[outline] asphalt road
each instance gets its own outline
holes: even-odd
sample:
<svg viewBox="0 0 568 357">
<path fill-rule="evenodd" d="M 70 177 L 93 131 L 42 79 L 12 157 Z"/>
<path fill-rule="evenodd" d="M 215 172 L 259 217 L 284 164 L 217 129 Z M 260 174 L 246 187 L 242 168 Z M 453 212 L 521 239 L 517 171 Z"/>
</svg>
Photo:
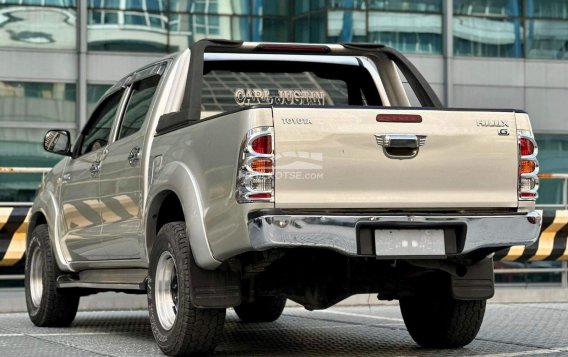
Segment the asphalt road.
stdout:
<svg viewBox="0 0 568 357">
<path fill-rule="evenodd" d="M 310 312 L 300 308 L 286 308 L 282 317 L 274 323 L 252 324 L 241 323 L 232 310 L 228 311 L 223 339 L 215 355 L 246 356 L 452 356 L 494 356 L 503 357 L 526 356 L 568 356 L 568 303 L 542 303 L 538 304 L 489 304 L 482 328 L 476 340 L 465 348 L 441 351 L 418 348 L 408 335 L 397 306 L 338 307 L 323 311 Z M 98 312 L 80 312 L 71 328 L 38 328 L 32 325 L 25 313 L 0 314 L 0 356 L 138 356 L 160 356 L 161 352 L 154 343 L 146 311 L 102 311 Z"/>
</svg>

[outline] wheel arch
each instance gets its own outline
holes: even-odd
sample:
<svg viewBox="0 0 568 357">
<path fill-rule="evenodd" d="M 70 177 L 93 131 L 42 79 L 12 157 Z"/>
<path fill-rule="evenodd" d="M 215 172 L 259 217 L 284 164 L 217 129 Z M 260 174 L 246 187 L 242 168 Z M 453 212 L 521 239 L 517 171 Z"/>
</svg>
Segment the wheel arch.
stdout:
<svg viewBox="0 0 568 357">
<path fill-rule="evenodd" d="M 43 211 L 39 210 L 32 214 L 29 220 L 27 228 L 27 235 L 26 235 L 28 242 L 31 235 L 31 234 L 36 227 L 42 224 L 47 224 L 48 226 L 48 222 L 46 216 Z"/>
<path fill-rule="evenodd" d="M 205 210 L 201 195 L 200 186 L 196 178 L 192 173 L 190 168 L 182 162 L 177 161 L 166 164 L 159 172 L 151 185 L 145 212 L 145 241 L 148 260 L 151 253 L 152 246 L 155 241 L 159 227 L 159 223 L 163 224 L 177 220 L 185 221 L 193 255 L 198 266 L 205 269 L 212 270 L 220 266 L 221 262 L 214 257 L 210 247 L 205 226 Z"/>
<path fill-rule="evenodd" d="M 186 221 L 182 204 L 178 196 L 174 191 L 167 189 L 157 194 L 150 204 L 147 213 L 147 220 L 145 236 L 146 238 L 145 243 L 148 257 L 151 255 L 152 247 L 157 237 L 157 235 L 160 229 L 164 224 L 176 221 Z"/>
<path fill-rule="evenodd" d="M 70 268 L 68 262 L 64 256 L 62 244 L 59 239 L 58 223 L 59 215 L 57 208 L 58 207 L 53 194 L 44 192 L 44 194 L 40 194 L 32 206 L 27 227 L 26 236 L 26 249 L 33 232 L 35 228 L 42 224 L 47 224 L 49 235 L 54 255 L 58 266 L 60 270 L 65 272 L 74 270 Z"/>
</svg>

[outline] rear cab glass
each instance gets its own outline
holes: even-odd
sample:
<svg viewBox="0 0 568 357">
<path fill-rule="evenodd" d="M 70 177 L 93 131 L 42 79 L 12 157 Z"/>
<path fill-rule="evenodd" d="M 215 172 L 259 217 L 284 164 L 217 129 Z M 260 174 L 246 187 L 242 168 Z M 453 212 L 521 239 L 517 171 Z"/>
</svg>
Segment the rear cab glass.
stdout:
<svg viewBox="0 0 568 357">
<path fill-rule="evenodd" d="M 376 84 L 367 69 L 360 65 L 360 61 L 354 57 L 329 58 L 323 59 L 316 56 L 290 56 L 289 60 L 278 56 L 276 60 L 252 56 L 241 56 L 241 59 L 217 60 L 205 60 L 204 66 L 201 111 L 201 119 L 207 117 L 256 105 L 341 107 L 348 106 L 382 106 Z"/>
</svg>

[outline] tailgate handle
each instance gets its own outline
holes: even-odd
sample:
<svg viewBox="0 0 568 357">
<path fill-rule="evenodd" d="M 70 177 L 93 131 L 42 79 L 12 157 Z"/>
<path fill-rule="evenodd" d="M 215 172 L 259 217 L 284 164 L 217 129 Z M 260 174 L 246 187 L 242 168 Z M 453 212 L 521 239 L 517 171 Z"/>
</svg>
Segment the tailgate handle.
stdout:
<svg viewBox="0 0 568 357">
<path fill-rule="evenodd" d="M 416 157 L 419 151 L 419 147 L 424 145 L 426 140 L 426 136 L 409 134 L 386 134 L 382 135 L 379 134 L 375 135 L 378 146 L 383 146 L 383 151 L 386 156 L 393 159 L 410 159 Z"/>
</svg>

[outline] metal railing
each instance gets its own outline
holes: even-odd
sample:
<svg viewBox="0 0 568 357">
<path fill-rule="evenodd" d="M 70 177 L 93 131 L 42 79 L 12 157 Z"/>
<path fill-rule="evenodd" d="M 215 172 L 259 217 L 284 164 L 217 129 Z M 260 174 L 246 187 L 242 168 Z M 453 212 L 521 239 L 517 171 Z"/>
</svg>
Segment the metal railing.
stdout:
<svg viewBox="0 0 568 357">
<path fill-rule="evenodd" d="M 495 274 L 520 274 L 561 273 L 561 284 L 563 288 L 568 288 L 568 262 L 563 261 L 561 268 L 531 268 L 509 269 L 495 269 Z M 537 207 L 542 209 L 546 208 L 561 209 L 568 210 L 568 174 L 544 173 L 539 175 L 540 180 L 562 180 L 562 201 L 558 204 L 538 204 Z M 0 167 L 0 174 L 42 174 L 42 179 L 52 168 L 7 167 Z M 0 206 L 22 206 L 31 205 L 33 202 L 0 202 Z M 0 281 L 5 280 L 18 280 L 23 279 L 23 275 L 0 275 Z"/>
<path fill-rule="evenodd" d="M 546 180 L 562 180 L 562 186 L 561 203 L 547 204 L 543 204 L 541 203 L 537 204 L 537 208 L 550 208 L 557 209 L 568 210 L 568 174 L 564 173 L 544 173 L 537 175 L 541 181 Z"/>
<path fill-rule="evenodd" d="M 44 168 L 36 167 L 32 168 L 28 167 L 0 167 L 0 174 L 41 174 L 43 179 L 47 173 L 52 169 L 50 168 Z M 28 206 L 32 205 L 32 202 L 0 202 L 0 207 L 4 207 L 9 206 L 9 207 L 16 206 Z"/>
<path fill-rule="evenodd" d="M 527 274 L 560 273 L 561 275 L 561 288 L 568 288 L 568 262 L 563 261 L 560 268 L 527 268 L 511 269 L 503 268 L 495 269 L 494 271 L 496 275 L 507 274 Z"/>
</svg>

